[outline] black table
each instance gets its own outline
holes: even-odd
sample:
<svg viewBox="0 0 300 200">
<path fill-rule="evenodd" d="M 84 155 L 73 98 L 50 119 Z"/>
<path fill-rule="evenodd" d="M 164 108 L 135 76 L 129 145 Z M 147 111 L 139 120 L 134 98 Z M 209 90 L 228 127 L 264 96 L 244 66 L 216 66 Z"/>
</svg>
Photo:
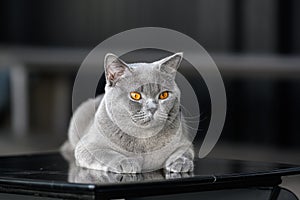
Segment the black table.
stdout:
<svg viewBox="0 0 300 200">
<path fill-rule="evenodd" d="M 167 173 L 162 170 L 158 171 L 140 174 L 117 174 L 85 169 L 77 167 L 72 159 L 65 159 L 60 153 L 49 153 L 47 154 L 29 155 L 5 157 L 0 157 L 0 199 L 9 199 L 13 194 L 16 198 L 25 199 L 27 197 L 40 199 L 46 197 L 66 199 L 106 199 L 127 198 L 150 199 L 159 197 L 162 199 L 201 199 L 254 199 L 297 199 L 292 193 L 278 186 L 281 182 L 281 177 L 287 175 L 300 174 L 300 166 L 272 163 L 267 163 L 233 160 L 208 158 L 195 160 L 195 169 L 193 173 Z"/>
</svg>

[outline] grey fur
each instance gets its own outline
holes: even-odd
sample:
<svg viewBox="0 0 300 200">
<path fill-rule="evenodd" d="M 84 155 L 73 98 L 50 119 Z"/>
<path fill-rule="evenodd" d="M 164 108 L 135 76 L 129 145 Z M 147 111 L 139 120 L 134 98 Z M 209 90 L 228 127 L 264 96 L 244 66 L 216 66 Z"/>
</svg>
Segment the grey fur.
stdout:
<svg viewBox="0 0 300 200">
<path fill-rule="evenodd" d="M 82 167 L 119 173 L 136 173 L 154 170 L 164 168 L 171 172 L 188 172 L 193 170 L 193 163 L 194 153 L 192 145 L 184 126 L 180 110 L 180 91 L 175 82 L 175 77 L 177 69 L 182 59 L 182 53 L 178 53 L 161 60 L 151 63 L 141 63 L 127 64 L 116 56 L 112 54 L 107 54 L 104 62 L 107 84 L 105 88 L 105 94 L 89 100 L 80 105 L 74 114 L 71 120 L 69 130 L 69 141 L 64 145 L 64 149 L 72 149 L 75 153 L 76 164 Z M 142 97 L 140 100 L 132 100 L 129 93 L 134 91 L 139 92 Z M 169 97 L 163 100 L 158 98 L 160 93 L 164 91 L 169 91 Z M 70 147 L 66 147 L 69 143 Z"/>
</svg>

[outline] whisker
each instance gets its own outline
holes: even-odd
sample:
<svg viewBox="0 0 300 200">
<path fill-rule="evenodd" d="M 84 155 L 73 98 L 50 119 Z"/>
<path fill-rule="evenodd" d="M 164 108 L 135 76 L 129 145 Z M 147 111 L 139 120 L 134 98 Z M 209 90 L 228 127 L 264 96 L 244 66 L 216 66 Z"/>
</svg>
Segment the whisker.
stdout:
<svg viewBox="0 0 300 200">
<path fill-rule="evenodd" d="M 188 129 L 200 131 L 202 129 L 196 128 L 195 128 L 187 124 L 183 122 L 184 123 L 183 126 L 184 127 L 188 128 Z M 176 122 L 177 121 L 166 120 L 171 124 L 169 125 L 173 125 L 174 128 L 176 126 L 174 125 Z"/>
<path fill-rule="evenodd" d="M 146 114 L 135 114 L 137 115 L 133 115 L 133 117 L 137 117 L 146 116 Z"/>
<path fill-rule="evenodd" d="M 181 107 L 182 109 L 183 107 L 183 110 L 187 111 L 189 115 L 190 114 L 191 116 L 191 113 L 183 104 L 179 103 Z"/>
<path fill-rule="evenodd" d="M 183 115 L 183 117 L 189 119 L 200 118 L 200 115 L 196 116 L 187 116 Z"/>
<path fill-rule="evenodd" d="M 165 115 L 161 115 L 157 114 L 158 117 L 168 118 L 169 117 Z"/>
<path fill-rule="evenodd" d="M 200 129 L 199 128 L 195 128 L 186 124 L 185 123 L 184 127 L 192 130 L 196 130 L 199 131 Z"/>
<path fill-rule="evenodd" d="M 141 117 L 132 117 L 132 119 L 141 120 L 142 119 L 146 119 L 147 117 L 148 116 L 145 116 Z"/>
<path fill-rule="evenodd" d="M 196 121 L 194 122 L 198 121 L 201 121 L 199 117 L 195 118 L 187 118 L 183 116 L 181 116 L 182 121 L 183 120 L 190 121 Z"/>
</svg>

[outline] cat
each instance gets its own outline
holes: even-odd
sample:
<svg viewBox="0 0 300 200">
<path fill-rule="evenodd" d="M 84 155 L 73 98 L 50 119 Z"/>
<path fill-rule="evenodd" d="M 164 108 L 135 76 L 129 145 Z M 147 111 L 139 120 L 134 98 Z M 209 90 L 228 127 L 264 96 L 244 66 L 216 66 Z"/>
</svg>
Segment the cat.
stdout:
<svg viewBox="0 0 300 200">
<path fill-rule="evenodd" d="M 152 171 L 163 168 L 169 172 L 188 172 L 193 171 L 194 166 L 193 162 L 194 156 L 194 152 L 192 142 L 187 135 L 180 108 L 180 91 L 175 81 L 176 72 L 183 58 L 183 53 L 176 53 L 172 55 L 151 63 L 135 63 L 127 64 L 114 54 L 108 53 L 104 59 L 104 66 L 106 82 L 105 89 L 105 94 L 100 95 L 81 104 L 74 113 L 70 122 L 68 134 L 68 140 L 63 149 L 68 149 L 74 153 L 77 166 L 91 169 L 108 171 L 116 173 L 138 173 Z"/>
</svg>

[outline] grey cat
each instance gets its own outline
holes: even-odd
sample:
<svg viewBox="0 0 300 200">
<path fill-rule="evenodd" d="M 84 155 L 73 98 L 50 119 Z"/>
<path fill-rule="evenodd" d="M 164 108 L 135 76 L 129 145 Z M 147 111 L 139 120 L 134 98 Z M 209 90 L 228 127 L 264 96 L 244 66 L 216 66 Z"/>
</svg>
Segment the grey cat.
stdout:
<svg viewBox="0 0 300 200">
<path fill-rule="evenodd" d="M 89 100 L 83 103 L 75 112 L 71 120 L 68 134 L 69 138 L 68 142 L 64 145 L 64 149 L 67 148 L 75 153 L 76 164 L 81 167 L 118 173 L 137 173 L 151 171 L 163 168 L 170 172 L 188 172 L 193 170 L 193 165 L 194 153 L 191 138 L 189 138 L 182 119 L 180 108 L 180 91 L 175 82 L 176 73 L 182 59 L 182 53 L 177 53 L 173 55 L 152 63 L 138 63 L 128 64 L 113 54 L 106 54 L 104 61 L 105 75 L 106 79 L 105 94 Z"/>
</svg>

